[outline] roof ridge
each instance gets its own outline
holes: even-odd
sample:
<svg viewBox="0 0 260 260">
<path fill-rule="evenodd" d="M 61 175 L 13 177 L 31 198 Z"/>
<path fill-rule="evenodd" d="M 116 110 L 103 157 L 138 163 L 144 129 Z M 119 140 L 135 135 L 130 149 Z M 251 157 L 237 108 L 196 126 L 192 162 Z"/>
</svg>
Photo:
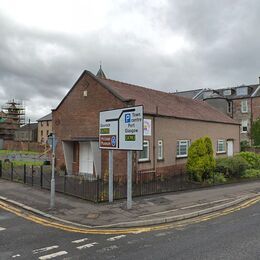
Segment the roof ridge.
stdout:
<svg viewBox="0 0 260 260">
<path fill-rule="evenodd" d="M 151 88 L 144 86 L 142 86 L 130 83 L 123 82 L 118 80 L 110 79 L 106 78 L 108 79 L 103 79 L 101 80 L 106 80 L 122 84 L 130 86 L 137 87 L 149 90 L 149 91 L 153 91 L 160 92 L 166 94 L 171 94 L 173 93 L 164 91 Z"/>
</svg>

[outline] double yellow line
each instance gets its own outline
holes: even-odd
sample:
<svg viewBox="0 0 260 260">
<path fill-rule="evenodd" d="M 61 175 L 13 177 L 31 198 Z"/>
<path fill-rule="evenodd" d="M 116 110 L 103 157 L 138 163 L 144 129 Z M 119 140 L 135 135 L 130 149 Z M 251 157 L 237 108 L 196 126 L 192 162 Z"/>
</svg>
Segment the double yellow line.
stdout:
<svg viewBox="0 0 260 260">
<path fill-rule="evenodd" d="M 179 228 L 184 227 L 188 225 L 197 223 L 205 221 L 229 214 L 234 212 L 248 207 L 260 201 L 260 196 L 257 196 L 242 203 L 236 206 L 212 213 L 181 221 L 170 223 L 150 226 L 142 227 L 129 228 L 111 229 L 87 228 L 81 228 L 69 225 L 62 224 L 48 219 L 42 218 L 22 210 L 4 202 L 0 201 L 0 208 L 1 208 L 25 219 L 44 226 L 49 227 L 55 228 L 66 231 L 71 232 L 87 234 L 134 234 L 172 228 Z"/>
</svg>

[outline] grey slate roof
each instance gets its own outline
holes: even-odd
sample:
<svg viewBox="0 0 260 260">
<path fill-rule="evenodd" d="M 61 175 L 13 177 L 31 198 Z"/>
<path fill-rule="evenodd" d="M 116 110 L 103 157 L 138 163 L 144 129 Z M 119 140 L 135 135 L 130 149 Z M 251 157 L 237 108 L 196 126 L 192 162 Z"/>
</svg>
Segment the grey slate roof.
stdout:
<svg viewBox="0 0 260 260">
<path fill-rule="evenodd" d="M 41 118 L 37 120 L 38 122 L 43 121 L 51 121 L 52 119 L 52 113 L 50 113 Z"/>
<path fill-rule="evenodd" d="M 180 96 L 186 97 L 188 98 L 201 100 L 203 99 L 222 98 L 231 99 L 229 100 L 236 99 L 254 97 L 260 96 L 260 85 L 258 84 L 253 84 L 251 85 L 245 85 L 234 87 L 225 88 L 209 89 L 196 89 L 188 91 L 178 92 L 173 94 Z M 248 90 L 248 94 L 246 95 L 237 95 L 236 91 L 238 88 L 242 88 L 247 86 Z M 231 95 L 224 95 L 224 90 L 231 90 Z"/>
<path fill-rule="evenodd" d="M 38 125 L 38 123 L 29 123 L 31 124 L 27 124 L 23 126 L 16 130 L 17 131 L 24 131 L 33 130 L 37 129 Z"/>
</svg>

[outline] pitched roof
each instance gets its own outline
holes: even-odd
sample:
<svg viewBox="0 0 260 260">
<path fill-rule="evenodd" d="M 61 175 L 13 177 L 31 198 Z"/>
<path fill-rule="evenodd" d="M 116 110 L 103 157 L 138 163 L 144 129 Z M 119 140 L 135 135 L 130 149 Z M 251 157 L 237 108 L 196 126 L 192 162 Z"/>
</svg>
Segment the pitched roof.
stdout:
<svg viewBox="0 0 260 260">
<path fill-rule="evenodd" d="M 50 113 L 41 118 L 37 120 L 38 122 L 43 121 L 51 121 L 52 119 L 52 113 Z"/>
<path fill-rule="evenodd" d="M 103 79 L 99 78 L 89 71 L 85 70 L 74 84 L 66 95 L 59 104 L 53 111 L 57 111 L 64 101 L 77 85 L 80 80 L 86 76 L 88 76 L 95 80 L 99 83 L 113 95 L 123 102 L 135 100 L 135 105 L 144 105 L 144 114 L 149 114 L 173 117 L 178 118 L 203 121 L 224 123 L 231 124 L 238 124 L 238 123 L 226 115 L 209 105 L 205 102 L 197 100 L 191 100 L 191 99 L 156 90 L 151 89 L 135 85 L 121 82 L 109 79 Z"/>
<path fill-rule="evenodd" d="M 187 97 L 187 98 L 191 98 L 191 99 L 197 96 L 200 92 L 204 90 L 205 89 L 193 89 L 195 90 L 180 91 L 172 93 L 173 94 L 180 96 Z"/>
<path fill-rule="evenodd" d="M 37 129 L 38 125 L 37 123 L 29 123 L 31 124 L 27 124 L 17 129 L 16 131 L 24 131 L 33 130 Z"/>
<path fill-rule="evenodd" d="M 191 98 L 196 99 L 204 99 L 221 98 L 225 98 L 230 100 L 235 99 L 240 99 L 252 97 L 259 97 L 260 95 L 260 85 L 258 84 L 253 84 L 251 85 L 243 85 L 234 87 L 224 88 L 204 89 L 197 89 L 172 93 L 175 95 Z M 243 95 L 237 95 L 237 89 L 246 87 L 249 88 L 248 89 L 248 93 Z M 231 90 L 231 94 L 229 95 L 224 95 L 224 91 L 226 91 L 227 90 Z M 212 94 L 209 93 L 211 92 Z M 206 93 L 206 98 L 205 96 Z"/>
<path fill-rule="evenodd" d="M 130 100 L 131 99 L 135 100 L 135 105 L 144 105 L 144 114 L 157 114 L 162 116 L 166 116 L 178 118 L 206 121 L 225 123 L 234 124 L 239 124 L 226 115 L 212 107 L 205 102 L 197 100 L 191 100 L 191 99 L 156 90 L 130 84 L 108 79 L 99 79 L 100 82 L 107 86 L 113 91 L 126 100 Z"/>
</svg>

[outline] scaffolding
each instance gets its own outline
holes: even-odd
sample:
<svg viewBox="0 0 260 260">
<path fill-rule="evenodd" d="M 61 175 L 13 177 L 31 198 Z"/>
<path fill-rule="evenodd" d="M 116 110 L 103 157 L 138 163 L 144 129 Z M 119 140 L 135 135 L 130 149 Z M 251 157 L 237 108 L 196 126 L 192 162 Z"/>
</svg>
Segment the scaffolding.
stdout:
<svg viewBox="0 0 260 260">
<path fill-rule="evenodd" d="M 2 106 L 2 112 L 0 112 L 0 139 L 9 139 L 13 140 L 14 138 L 14 133 L 16 129 L 20 128 L 20 126 L 25 124 L 25 109 L 24 102 L 20 100 L 18 100 L 12 99 Z"/>
</svg>

